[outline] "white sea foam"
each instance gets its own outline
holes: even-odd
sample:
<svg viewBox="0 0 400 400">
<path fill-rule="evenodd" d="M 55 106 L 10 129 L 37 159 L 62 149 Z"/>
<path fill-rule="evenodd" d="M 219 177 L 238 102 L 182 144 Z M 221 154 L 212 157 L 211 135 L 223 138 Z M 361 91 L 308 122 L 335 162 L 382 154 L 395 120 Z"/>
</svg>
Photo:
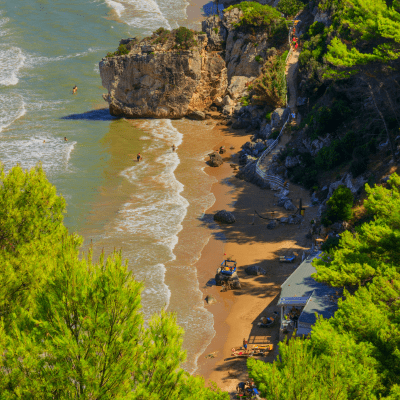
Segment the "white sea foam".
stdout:
<svg viewBox="0 0 400 400">
<path fill-rule="evenodd" d="M 125 9 L 125 8 L 122 4 L 112 0 L 105 0 L 106 4 L 114 10 L 117 14 L 120 17 L 122 13 Z"/>
<path fill-rule="evenodd" d="M 26 112 L 25 103 L 21 95 L 12 95 L 6 94 L 8 95 L 0 95 L 0 133 L 11 125 L 15 121 L 23 116 Z"/>
<path fill-rule="evenodd" d="M 21 49 L 17 47 L 6 45 L 0 45 L 0 86 L 11 86 L 15 85 L 19 82 L 18 75 L 19 70 L 23 67 L 25 62 L 26 58 Z"/>
<path fill-rule="evenodd" d="M 42 135 L 26 139 L 3 138 L 0 142 L 0 160 L 8 170 L 10 168 L 18 162 L 23 168 L 28 169 L 34 166 L 39 162 L 41 162 L 46 173 L 50 175 L 68 170 L 71 154 L 77 142 L 65 142 L 61 139 L 55 138 L 49 133 L 43 133 Z"/>
</svg>

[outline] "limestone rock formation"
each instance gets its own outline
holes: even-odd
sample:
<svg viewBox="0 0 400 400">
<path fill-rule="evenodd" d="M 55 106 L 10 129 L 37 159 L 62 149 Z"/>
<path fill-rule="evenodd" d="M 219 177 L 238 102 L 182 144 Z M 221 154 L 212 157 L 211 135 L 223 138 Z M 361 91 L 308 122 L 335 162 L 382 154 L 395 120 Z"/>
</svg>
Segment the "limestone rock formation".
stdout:
<svg viewBox="0 0 400 400">
<path fill-rule="evenodd" d="M 169 42 L 150 45 L 149 38 L 133 44 L 129 54 L 125 55 L 105 58 L 100 62 L 100 73 L 103 85 L 109 92 L 104 97 L 109 104 L 110 113 L 115 116 L 123 116 L 133 118 L 149 117 L 160 118 L 180 118 L 197 110 L 202 110 L 211 105 L 216 97 L 224 97 L 227 86 L 227 70 L 223 59 L 217 52 L 209 53 L 205 50 L 208 40 L 205 34 L 196 36 L 196 45 L 188 50 L 178 50 Z"/>
</svg>

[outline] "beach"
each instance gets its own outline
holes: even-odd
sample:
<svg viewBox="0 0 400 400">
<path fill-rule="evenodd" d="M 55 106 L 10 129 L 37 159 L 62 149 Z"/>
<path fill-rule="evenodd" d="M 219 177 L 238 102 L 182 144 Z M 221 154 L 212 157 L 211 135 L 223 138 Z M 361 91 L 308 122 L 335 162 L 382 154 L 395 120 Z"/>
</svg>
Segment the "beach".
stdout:
<svg viewBox="0 0 400 400">
<path fill-rule="evenodd" d="M 316 208 L 309 207 L 310 196 L 308 191 L 294 185 L 290 185 L 290 196 L 297 207 L 301 198 L 306 209 L 304 221 L 299 225 L 281 225 L 272 230 L 267 229 L 268 220 L 254 215 L 255 210 L 263 217 L 278 218 L 290 215 L 285 209 L 276 205 L 278 199 L 273 190 L 264 190 L 251 183 L 236 178 L 231 164 L 237 162 L 235 155 L 243 144 L 250 139 L 251 134 L 247 134 L 242 131 L 234 131 L 224 126 L 215 126 L 215 130 L 219 131 L 220 141 L 215 143 L 214 151 L 222 145 L 227 149 L 222 166 L 217 168 L 207 167 L 204 171 L 217 180 L 212 187 L 212 192 L 216 198 L 215 202 L 206 212 L 210 219 L 215 212 L 222 209 L 233 212 L 237 221 L 231 225 L 223 225 L 216 223 L 210 223 L 208 228 L 212 231 L 210 240 L 204 248 L 196 265 L 200 287 L 204 297 L 211 295 L 217 299 L 217 303 L 206 307 L 214 316 L 215 335 L 199 360 L 197 373 L 203 375 L 210 381 L 216 382 L 219 387 L 233 393 L 238 382 L 248 379 L 245 358 L 231 358 L 231 348 L 241 346 L 244 337 L 250 346 L 268 343 L 274 344 L 274 349 L 266 358 L 259 358 L 271 363 L 279 352 L 277 346 L 279 337 L 278 324 L 269 329 L 256 327 L 262 316 L 269 316 L 280 309 L 276 305 L 279 298 L 280 286 L 299 264 L 303 250 L 309 249 L 311 241 L 305 238 L 310 226 L 310 220 L 315 217 Z M 220 288 L 214 285 L 212 280 L 219 265 L 225 257 L 230 257 L 237 261 L 239 278 L 243 289 L 220 293 Z M 245 268 L 256 264 L 266 271 L 266 275 L 250 276 L 245 273 Z M 294 263 L 281 263 L 277 261 L 280 255 L 288 255 L 293 253 L 298 254 Z M 205 358 L 212 353 L 214 358 Z"/>
</svg>

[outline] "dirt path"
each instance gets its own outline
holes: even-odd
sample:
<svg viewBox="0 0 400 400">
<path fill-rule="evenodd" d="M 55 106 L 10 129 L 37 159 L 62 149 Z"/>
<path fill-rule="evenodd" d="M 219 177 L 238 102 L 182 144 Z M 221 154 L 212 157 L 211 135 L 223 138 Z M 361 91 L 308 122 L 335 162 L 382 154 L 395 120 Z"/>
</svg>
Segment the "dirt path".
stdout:
<svg viewBox="0 0 400 400">
<path fill-rule="evenodd" d="M 300 51 L 295 49 L 291 54 L 287 62 L 286 69 L 287 80 L 289 100 L 288 105 L 290 108 L 292 113 L 297 113 L 297 82 L 298 62 Z"/>
</svg>

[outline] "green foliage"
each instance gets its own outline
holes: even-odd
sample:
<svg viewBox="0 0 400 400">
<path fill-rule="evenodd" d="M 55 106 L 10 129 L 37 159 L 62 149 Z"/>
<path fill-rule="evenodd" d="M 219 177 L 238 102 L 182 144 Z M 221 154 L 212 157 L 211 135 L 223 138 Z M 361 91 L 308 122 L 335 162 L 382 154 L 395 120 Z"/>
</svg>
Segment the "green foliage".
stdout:
<svg viewBox="0 0 400 400">
<path fill-rule="evenodd" d="M 300 338 L 292 338 L 287 345 L 280 343 L 280 357 L 272 364 L 253 359 L 249 359 L 247 363 L 250 377 L 254 380 L 263 398 L 278 400 L 299 399 L 328 399 L 332 398 L 341 400 L 376 399 L 371 393 L 380 385 L 379 377 L 376 370 L 377 362 L 372 356 L 373 346 L 365 346 L 357 344 L 351 335 L 339 334 L 325 320 L 319 320 L 314 329 L 310 340 L 304 340 Z"/>
<path fill-rule="evenodd" d="M 374 220 L 364 224 L 353 232 L 346 231 L 341 235 L 339 245 L 320 258 L 313 260 L 317 270 L 316 280 L 335 286 L 353 285 L 352 292 L 344 291 L 344 297 L 338 300 L 338 309 L 332 319 L 325 320 L 320 317 L 312 328 L 312 333 L 309 339 L 292 338 L 288 343 L 282 342 L 279 346 L 280 357 L 272 364 L 248 359 L 249 376 L 254 379 L 264 398 L 277 400 L 296 399 L 384 400 L 398 400 L 400 393 L 400 321 L 398 312 L 400 305 L 400 268 L 398 263 L 400 248 L 400 177 L 394 173 L 388 182 L 389 188 L 378 186 L 371 188 L 367 185 L 368 199 L 364 202 L 368 212 L 374 216 Z"/>
<path fill-rule="evenodd" d="M 153 39 L 152 43 L 155 44 L 165 44 L 171 36 L 171 32 L 168 30 L 162 27 L 161 27 L 155 31 L 153 35 L 153 38 L 155 35 L 155 39 Z"/>
<path fill-rule="evenodd" d="M 326 56 L 327 61 L 342 69 L 351 70 L 346 74 L 332 72 L 337 77 L 345 77 L 357 70 L 359 66 L 376 62 L 388 62 L 392 60 L 396 60 L 399 56 L 400 44 L 400 16 L 397 10 L 389 6 L 385 0 L 367 1 L 369 0 L 348 0 L 339 7 L 336 18 L 340 27 L 340 36 L 336 36 L 332 41 L 328 47 L 328 52 Z"/>
<path fill-rule="evenodd" d="M 65 207 L 64 200 L 56 195 L 55 189 L 46 179 L 40 166 L 25 173 L 18 165 L 6 175 L 1 169 L 0 197 L 4 207 L 13 204 L 13 213 L 3 212 L 1 220 L 6 228 L 10 218 L 18 222 L 17 230 L 8 235 L 13 246 L 3 246 L 0 250 L 0 370 L 0 391 L 2 399 L 130 399 L 135 400 L 200 399 L 228 400 L 230 395 L 220 392 L 216 387 L 206 388 L 202 378 L 192 377 L 179 367 L 187 356 L 181 347 L 183 331 L 176 323 L 176 317 L 163 311 L 152 317 L 145 327 L 140 304 L 141 284 L 135 281 L 119 253 L 114 253 L 105 260 L 104 253 L 97 263 L 92 262 L 91 251 L 87 257 L 79 255 L 80 238 L 75 235 L 68 236 L 62 221 L 62 213 Z M 21 213 L 24 217 L 20 222 L 17 217 Z"/>
<path fill-rule="evenodd" d="M 65 200 L 56 194 L 56 188 L 49 183 L 41 166 L 25 171 L 18 165 L 14 167 L 6 174 L 2 165 L 0 163 L 0 248 L 9 252 L 17 252 L 21 247 L 33 242 L 42 240 L 57 241 L 65 234 L 66 230 L 63 224 L 63 214 L 65 210 Z"/>
<path fill-rule="evenodd" d="M 273 111 L 272 111 L 268 113 L 267 113 L 265 117 L 265 118 L 269 124 L 271 121 L 271 119 Z"/>
<path fill-rule="evenodd" d="M 281 56 L 274 55 L 268 58 L 263 67 L 263 75 L 252 82 L 252 86 L 254 92 L 253 99 L 257 101 L 264 102 L 273 107 L 279 107 L 285 105 L 286 101 L 287 86 L 285 72 L 285 64 L 286 52 Z"/>
<path fill-rule="evenodd" d="M 117 50 L 113 53 L 107 53 L 107 57 L 111 57 L 124 55 L 129 54 L 129 51 L 125 44 L 120 44 Z"/>
<path fill-rule="evenodd" d="M 255 58 L 255 61 L 261 64 L 263 63 L 264 59 L 259 55 L 258 54 Z"/>
<path fill-rule="evenodd" d="M 304 4 L 302 1 L 298 0 L 280 0 L 277 9 L 281 12 L 287 16 L 295 16 L 300 10 L 304 8 Z"/>
<path fill-rule="evenodd" d="M 278 130 L 276 130 L 272 132 L 268 138 L 269 139 L 273 139 L 273 140 L 277 139 L 277 136 L 278 138 L 280 131 Z"/>
<path fill-rule="evenodd" d="M 218 27 L 214 27 L 216 28 L 213 28 L 213 30 L 217 35 L 219 32 L 219 31 Z"/>
<path fill-rule="evenodd" d="M 329 238 L 322 244 L 321 249 L 323 252 L 327 252 L 332 249 L 337 247 L 339 243 L 340 239 L 339 237 L 335 236 L 329 236 Z"/>
<path fill-rule="evenodd" d="M 352 218 L 353 213 L 352 210 L 354 199 L 353 195 L 349 188 L 341 184 L 334 192 L 330 199 L 327 202 L 328 208 L 326 212 L 323 216 L 322 223 L 326 226 L 338 221 L 347 221 Z"/>
<path fill-rule="evenodd" d="M 230 6 L 224 11 L 229 11 L 235 8 L 240 9 L 243 13 L 243 15 L 238 23 L 233 25 L 236 27 L 246 26 L 259 27 L 267 28 L 270 35 L 272 35 L 281 29 L 287 29 L 286 21 L 276 9 L 270 6 L 266 5 L 261 5 L 260 3 L 252 1 L 247 1 L 239 4 Z"/>
<path fill-rule="evenodd" d="M 181 49 L 189 49 L 197 45 L 197 43 L 194 39 L 194 32 L 191 30 L 185 27 L 181 27 L 174 31 L 175 35 L 176 48 Z"/>
<path fill-rule="evenodd" d="M 336 100 L 330 107 L 326 106 L 315 106 L 312 111 L 308 114 L 304 123 L 309 125 L 308 131 L 312 138 L 315 139 L 319 136 L 324 136 L 328 133 L 332 133 L 345 121 L 352 116 L 352 111 L 349 107 L 347 102 L 343 100 Z"/>
<path fill-rule="evenodd" d="M 243 107 L 244 106 L 248 106 L 250 103 L 249 97 L 247 96 L 245 97 L 243 97 L 239 100 Z"/>
</svg>

